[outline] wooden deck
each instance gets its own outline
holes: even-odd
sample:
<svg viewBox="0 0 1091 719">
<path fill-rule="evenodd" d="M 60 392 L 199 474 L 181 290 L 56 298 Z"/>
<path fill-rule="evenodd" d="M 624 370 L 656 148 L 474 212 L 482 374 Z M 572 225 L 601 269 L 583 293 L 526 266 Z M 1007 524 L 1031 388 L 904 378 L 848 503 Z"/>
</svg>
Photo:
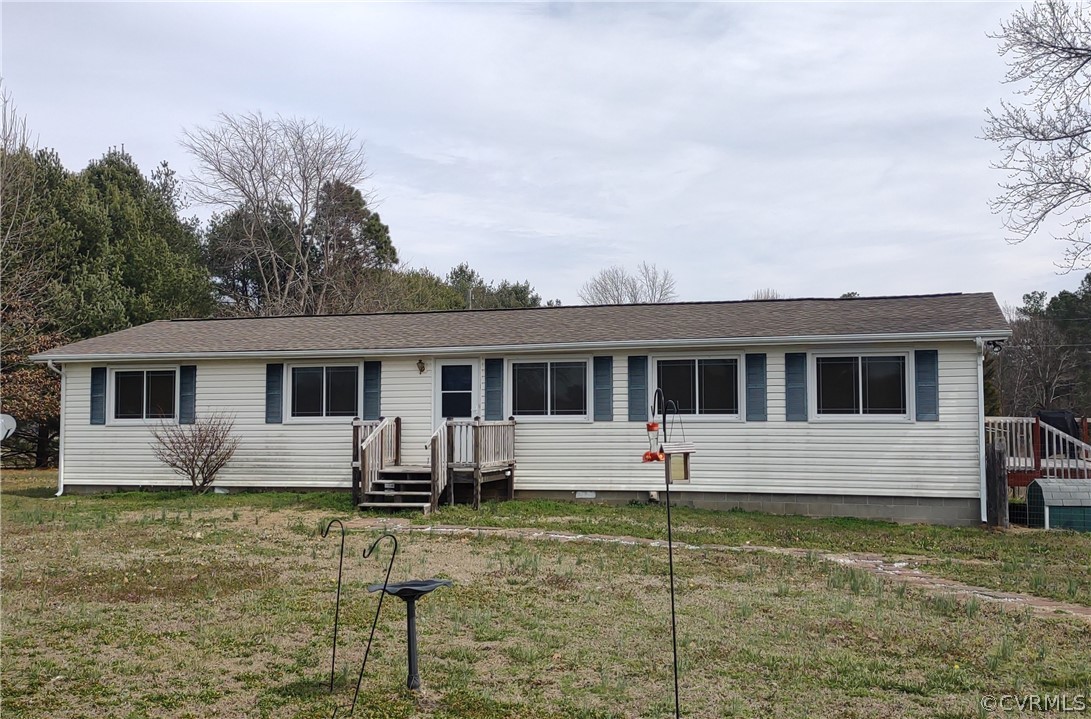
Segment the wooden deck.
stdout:
<svg viewBox="0 0 1091 719">
<path fill-rule="evenodd" d="M 367 422 L 357 419 L 353 421 L 353 500 L 360 508 L 416 508 L 427 512 L 435 509 L 444 502 L 466 501 L 479 509 L 485 486 L 503 481 L 503 487 L 491 494 L 508 499 L 513 498 L 515 477 L 514 438 L 516 423 L 513 417 L 503 421 L 462 420 L 446 419 L 438 426 L 426 445 L 430 460 L 428 465 L 404 465 L 400 463 L 401 427 L 400 417 Z"/>
<path fill-rule="evenodd" d="M 1091 447 L 1088 418 L 1079 421 L 1081 437 L 1075 437 L 1041 422 L 1037 417 L 986 417 L 985 422 L 987 442 L 1000 447 L 1005 453 L 1009 488 L 1027 487 L 1036 478 L 1049 477 L 1078 481 L 1091 481 Z"/>
</svg>

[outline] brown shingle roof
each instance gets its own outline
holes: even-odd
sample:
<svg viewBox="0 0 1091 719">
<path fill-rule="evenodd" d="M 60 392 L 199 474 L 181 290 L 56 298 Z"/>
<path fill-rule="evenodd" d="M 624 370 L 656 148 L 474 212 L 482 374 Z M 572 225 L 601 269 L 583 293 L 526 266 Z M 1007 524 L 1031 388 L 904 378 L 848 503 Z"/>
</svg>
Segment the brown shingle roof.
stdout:
<svg viewBox="0 0 1091 719">
<path fill-rule="evenodd" d="M 992 293 L 839 299 L 806 299 L 636 305 L 581 306 L 530 309 L 159 321 L 60 347 L 35 356 L 42 360 L 166 354 L 205 355 L 212 353 L 347 352 L 412 350 L 585 344 L 594 345 L 678 342 L 786 338 L 826 338 L 892 335 L 1006 334 L 1008 326 Z"/>
</svg>

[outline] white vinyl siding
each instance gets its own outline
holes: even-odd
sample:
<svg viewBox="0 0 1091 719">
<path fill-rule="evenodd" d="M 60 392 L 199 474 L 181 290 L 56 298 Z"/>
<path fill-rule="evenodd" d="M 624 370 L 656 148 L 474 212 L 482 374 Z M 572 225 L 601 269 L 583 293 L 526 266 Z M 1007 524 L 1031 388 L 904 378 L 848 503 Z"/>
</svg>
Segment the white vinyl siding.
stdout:
<svg viewBox="0 0 1091 719">
<path fill-rule="evenodd" d="M 785 422 L 784 353 L 809 351 L 808 347 L 746 348 L 767 353 L 768 422 L 682 418 L 686 439 L 697 444 L 697 453 L 691 458 L 692 480 L 685 491 L 706 492 L 750 492 L 975 498 L 979 496 L 977 389 L 977 353 L 972 342 L 926 345 L 939 350 L 939 422 L 860 423 Z M 616 421 L 587 424 L 567 423 L 545 426 L 520 423 L 516 430 L 517 490 L 660 490 L 663 486 L 663 465 L 640 463 L 648 444 L 643 425 Z M 625 416 L 627 354 L 615 354 L 615 417 Z M 911 351 L 915 347 L 898 347 L 895 351 Z"/>
<path fill-rule="evenodd" d="M 688 492 L 751 492 L 975 498 L 979 496 L 977 354 L 972 342 L 937 343 L 844 348 L 846 352 L 907 352 L 924 347 L 939 350 L 939 422 L 785 422 L 784 353 L 812 351 L 814 346 L 747 347 L 747 351 L 767 353 L 768 422 L 681 418 L 687 439 L 697 445 Z M 218 409 L 234 412 L 241 443 L 234 461 L 223 471 L 220 486 L 349 488 L 351 481 L 351 422 L 265 424 L 265 362 L 261 360 L 197 361 L 196 415 L 200 417 Z M 613 422 L 559 417 L 547 422 L 519 421 L 516 428 L 517 490 L 600 490 L 650 491 L 663 489 L 663 465 L 640 463 L 648 441 L 643 423 L 628 422 L 628 355 L 643 352 L 613 352 Z M 65 364 L 64 431 L 64 480 L 66 485 L 184 485 L 153 457 L 148 425 L 90 425 L 90 364 Z M 381 414 L 402 419 L 402 463 L 423 465 L 429 460 L 425 445 L 435 426 L 433 394 L 436 360 L 457 357 L 412 356 L 382 359 Z M 548 361 L 565 355 L 507 355 L 504 384 L 511 385 L 510 361 Z M 484 407 L 484 362 L 478 357 L 479 386 L 477 407 Z M 330 362 L 316 356 L 314 363 L 349 364 L 344 360 Z M 418 372 L 417 359 L 425 359 L 425 373 Z"/>
<path fill-rule="evenodd" d="M 235 415 L 235 433 L 242 439 L 235 455 L 216 482 L 223 487 L 272 487 L 347 488 L 351 486 L 351 418 L 329 418 L 321 423 L 289 422 L 268 425 L 265 421 L 265 361 L 197 361 L 196 414 L 198 418 L 218 410 Z M 185 486 L 185 481 L 165 468 L 151 453 L 150 421 L 134 425 L 90 425 L 90 364 L 68 364 L 66 370 L 64 481 L 66 485 L 149 486 Z M 427 457 L 423 447 L 430 433 L 431 383 L 427 372 L 420 376 L 413 359 L 383 359 L 381 404 L 385 416 L 402 416 L 403 463 L 424 463 Z M 123 364 L 109 365 L 123 370 Z"/>
</svg>

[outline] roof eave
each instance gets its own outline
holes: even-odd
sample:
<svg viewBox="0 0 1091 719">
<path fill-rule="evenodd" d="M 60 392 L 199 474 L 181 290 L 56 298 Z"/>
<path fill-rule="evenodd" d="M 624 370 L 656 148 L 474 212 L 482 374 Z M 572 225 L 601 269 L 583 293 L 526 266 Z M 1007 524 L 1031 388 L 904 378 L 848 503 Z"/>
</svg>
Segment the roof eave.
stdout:
<svg viewBox="0 0 1091 719">
<path fill-rule="evenodd" d="M 522 353 L 588 351 L 611 349 L 664 349 L 749 346 L 754 345 L 809 345 L 854 344 L 936 341 L 1007 340 L 1012 331 L 992 329 L 979 331 L 796 336 L 615 341 L 434 347 L 323 349 L 178 352 L 67 354 L 47 352 L 33 355 L 28 359 L 35 362 L 86 362 L 197 359 L 290 358 L 311 357 L 434 355 L 448 355 L 517 352 Z"/>
</svg>

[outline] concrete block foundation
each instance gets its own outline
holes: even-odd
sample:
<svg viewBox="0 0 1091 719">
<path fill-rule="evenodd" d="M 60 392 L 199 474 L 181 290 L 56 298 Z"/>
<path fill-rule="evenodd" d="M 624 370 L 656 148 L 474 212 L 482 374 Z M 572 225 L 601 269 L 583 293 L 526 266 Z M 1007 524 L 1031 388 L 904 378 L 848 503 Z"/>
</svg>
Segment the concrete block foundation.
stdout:
<svg viewBox="0 0 1091 719">
<path fill-rule="evenodd" d="M 726 511 L 736 509 L 777 514 L 819 517 L 851 517 L 891 521 L 901 523 L 918 523 L 957 526 L 972 526 L 980 524 L 980 504 L 977 498 L 894 497 L 869 495 L 850 495 L 696 492 L 683 489 L 671 489 L 672 505 Z M 542 499 L 619 504 L 649 501 L 649 493 L 645 491 L 598 491 L 593 498 L 576 498 L 576 491 L 536 490 L 517 490 L 515 494 L 516 499 Z"/>
</svg>

